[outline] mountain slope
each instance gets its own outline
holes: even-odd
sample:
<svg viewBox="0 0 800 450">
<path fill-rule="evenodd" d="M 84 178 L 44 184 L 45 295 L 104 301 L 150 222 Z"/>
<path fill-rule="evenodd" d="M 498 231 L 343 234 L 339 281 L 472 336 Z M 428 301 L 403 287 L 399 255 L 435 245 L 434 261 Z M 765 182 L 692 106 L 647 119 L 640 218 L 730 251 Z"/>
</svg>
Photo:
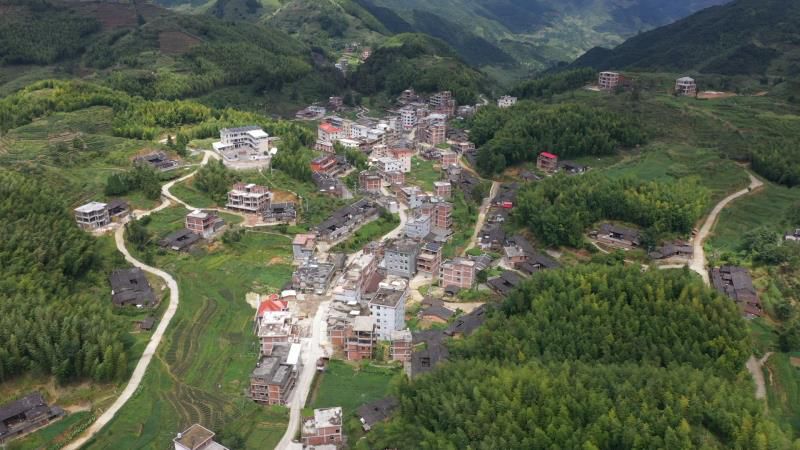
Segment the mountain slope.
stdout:
<svg viewBox="0 0 800 450">
<path fill-rule="evenodd" d="M 424 24 L 431 21 L 430 14 L 434 15 L 441 23 L 458 23 L 463 33 L 470 33 L 498 47 L 530 67 L 540 68 L 558 61 L 571 60 L 593 46 L 618 44 L 628 37 L 642 30 L 666 24 L 706 7 L 723 3 L 728 0 L 679 0 L 668 2 L 656 0 L 438 0 L 357 0 L 378 17 L 377 9 L 389 11 L 423 32 L 432 33 Z M 426 12 L 420 21 L 420 11 Z"/>
<path fill-rule="evenodd" d="M 597 48 L 591 50 L 577 60 L 572 66 L 602 69 L 611 68 L 621 69 L 630 68 L 671 71 L 695 70 L 700 72 L 730 75 L 760 75 L 765 73 L 794 76 L 800 75 L 800 3 L 795 1 L 773 0 L 739 0 L 726 5 L 707 9 L 677 22 L 634 37 L 612 50 Z"/>
</svg>

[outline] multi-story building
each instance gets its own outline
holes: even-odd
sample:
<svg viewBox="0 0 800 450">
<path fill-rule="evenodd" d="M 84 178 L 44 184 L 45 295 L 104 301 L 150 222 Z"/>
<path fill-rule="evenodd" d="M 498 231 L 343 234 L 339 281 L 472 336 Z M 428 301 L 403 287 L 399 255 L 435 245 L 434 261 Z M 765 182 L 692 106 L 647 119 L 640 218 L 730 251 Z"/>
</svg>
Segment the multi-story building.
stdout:
<svg viewBox="0 0 800 450">
<path fill-rule="evenodd" d="M 417 269 L 417 256 L 419 253 L 420 244 L 416 241 L 411 239 L 400 239 L 394 241 L 387 246 L 384 256 L 384 262 L 387 274 L 411 279 L 415 274 Z"/>
<path fill-rule="evenodd" d="M 262 214 L 268 209 L 272 198 L 272 194 L 268 187 L 252 184 L 236 183 L 228 194 L 227 208 L 245 213 Z"/>
<path fill-rule="evenodd" d="M 390 359 L 393 361 L 406 362 L 411 360 L 411 356 L 413 349 L 412 334 L 409 329 L 400 330 L 392 332 L 390 342 Z"/>
<path fill-rule="evenodd" d="M 452 194 L 452 186 L 450 182 L 444 181 L 437 181 L 433 183 L 434 185 L 434 192 L 436 196 L 445 199 L 449 199 Z"/>
<path fill-rule="evenodd" d="M 440 159 L 442 167 L 446 167 L 454 165 L 458 165 L 458 154 L 452 151 L 448 150 L 444 150 L 440 152 Z"/>
<path fill-rule="evenodd" d="M 420 214 L 407 220 L 405 228 L 405 235 L 411 239 L 423 239 L 431 233 L 431 227 L 432 219 L 430 214 Z"/>
<path fill-rule="evenodd" d="M 405 304 L 408 294 L 408 285 L 404 283 L 397 286 L 392 286 L 380 287 L 368 304 L 371 314 L 376 320 L 376 332 L 379 340 L 390 340 L 392 332 L 405 329 Z"/>
<path fill-rule="evenodd" d="M 422 141 L 430 145 L 435 146 L 446 142 L 447 127 L 446 123 L 431 123 L 424 128 L 422 135 Z"/>
<path fill-rule="evenodd" d="M 300 367 L 300 357 L 301 345 L 297 343 L 292 344 L 282 343 L 275 345 L 271 355 L 262 357 L 251 374 L 249 394 L 252 400 L 258 403 L 270 405 L 285 405 L 297 378 Z"/>
<path fill-rule="evenodd" d="M 378 172 L 366 170 L 359 173 L 359 186 L 362 191 L 371 192 L 380 192 L 383 183 L 383 179 Z"/>
<path fill-rule="evenodd" d="M 339 282 L 333 289 L 334 300 L 344 302 L 359 301 L 377 268 L 378 264 L 378 258 L 371 254 L 363 254 L 358 258 L 352 262 Z"/>
<path fill-rule="evenodd" d="M 405 108 L 400 111 L 400 117 L 402 125 L 405 130 L 410 130 L 414 128 L 418 124 L 418 119 L 416 111 L 412 108 Z"/>
<path fill-rule="evenodd" d="M 442 91 L 431 96 L 429 102 L 432 109 L 438 113 L 444 114 L 451 116 L 455 113 L 456 103 L 450 91 Z"/>
<path fill-rule="evenodd" d="M 558 169 L 558 156 L 552 153 L 548 152 L 541 152 L 537 159 L 537 168 L 545 172 L 552 173 L 556 172 Z"/>
<path fill-rule="evenodd" d="M 605 71 L 600 73 L 598 79 L 598 85 L 600 89 L 609 91 L 617 88 L 621 83 L 623 77 L 619 72 Z"/>
<path fill-rule="evenodd" d="M 694 97 L 697 93 L 697 86 L 696 82 L 693 78 L 689 77 L 682 77 L 676 80 L 675 89 L 675 94 L 682 96 L 689 96 Z"/>
<path fill-rule="evenodd" d="M 337 170 L 338 162 L 336 156 L 331 154 L 325 154 L 320 156 L 313 159 L 310 163 L 311 168 L 312 172 L 317 173 L 332 174 Z"/>
<path fill-rule="evenodd" d="M 108 209 L 107 204 L 98 202 L 91 202 L 77 208 L 74 210 L 76 222 L 82 229 L 91 230 L 99 228 L 108 225 L 111 221 Z"/>
<path fill-rule="evenodd" d="M 517 97 L 515 97 L 506 95 L 499 98 L 497 103 L 499 108 L 503 109 L 508 108 L 515 105 L 517 101 Z"/>
<path fill-rule="evenodd" d="M 328 263 L 320 263 L 312 260 L 308 260 L 295 270 L 292 277 L 292 285 L 293 289 L 303 292 L 312 292 L 320 295 L 326 292 L 333 278 L 335 271 L 335 265 Z"/>
<path fill-rule="evenodd" d="M 346 336 L 344 342 L 344 348 L 345 358 L 349 361 L 356 361 L 373 359 L 373 351 L 377 340 L 376 333 L 376 325 L 375 318 L 371 316 L 358 316 L 353 320 L 352 324 L 346 332 Z"/>
<path fill-rule="evenodd" d="M 401 185 L 405 183 L 405 173 L 398 171 L 393 171 L 391 172 L 380 172 L 381 175 L 384 181 L 390 185 Z"/>
<path fill-rule="evenodd" d="M 316 246 L 316 235 L 309 233 L 304 234 L 297 234 L 294 238 L 292 244 L 294 261 L 300 262 L 310 260 L 313 256 Z"/>
<path fill-rule="evenodd" d="M 446 235 L 450 233 L 453 222 L 452 216 L 453 210 L 453 204 L 446 202 L 438 202 L 433 205 L 432 222 L 432 231 L 437 234 L 442 235 Z"/>
<path fill-rule="evenodd" d="M 475 262 L 464 258 L 455 258 L 442 263 L 439 272 L 439 278 L 441 286 L 446 287 L 456 287 L 462 289 L 470 289 L 474 283 L 476 273 L 475 268 Z"/>
<path fill-rule="evenodd" d="M 260 342 L 261 354 L 267 356 L 272 354 L 275 345 L 282 343 L 288 343 L 292 338 L 295 333 L 295 329 L 291 312 L 287 311 L 264 311 L 262 315 L 259 319 L 259 325 L 257 331 L 257 335 Z"/>
<path fill-rule="evenodd" d="M 206 239 L 210 238 L 224 227 L 224 220 L 217 215 L 216 213 L 199 210 L 195 210 L 187 215 L 185 219 L 185 225 L 188 230 Z"/>
<path fill-rule="evenodd" d="M 428 242 L 421 247 L 417 258 L 417 271 L 433 275 L 438 277 L 442 256 L 442 245 L 436 242 Z"/>
<path fill-rule="evenodd" d="M 343 419 L 341 407 L 332 407 L 334 408 L 315 409 L 313 417 L 304 418 L 301 433 L 301 439 L 304 447 L 311 446 L 333 445 L 336 446 L 342 443 L 342 433 Z"/>
<path fill-rule="evenodd" d="M 412 157 L 414 153 L 414 150 L 407 148 L 401 148 L 393 148 L 389 150 L 390 155 L 395 159 L 401 162 L 401 166 L 400 171 L 404 173 L 410 173 L 412 169 Z"/>
<path fill-rule="evenodd" d="M 262 161 L 268 164 L 272 157 L 271 148 L 271 142 L 276 138 L 270 138 L 269 134 L 259 127 L 255 126 L 245 126 L 247 127 L 229 128 L 220 129 L 220 141 L 212 144 L 213 149 L 223 156 L 223 160 L 226 164 L 245 161 Z"/>
<path fill-rule="evenodd" d="M 384 157 L 376 160 L 375 165 L 376 169 L 383 173 L 392 172 L 399 172 L 404 173 L 403 169 L 404 166 L 402 161 L 391 157 Z"/>
<path fill-rule="evenodd" d="M 409 208 L 413 209 L 419 207 L 422 203 L 425 196 L 424 192 L 420 188 L 416 186 L 408 186 L 406 187 L 402 187 L 399 192 L 398 199 L 405 203 Z"/>
<path fill-rule="evenodd" d="M 345 137 L 343 129 L 336 126 L 330 123 L 325 122 L 318 126 L 318 141 L 333 143 Z"/>
</svg>

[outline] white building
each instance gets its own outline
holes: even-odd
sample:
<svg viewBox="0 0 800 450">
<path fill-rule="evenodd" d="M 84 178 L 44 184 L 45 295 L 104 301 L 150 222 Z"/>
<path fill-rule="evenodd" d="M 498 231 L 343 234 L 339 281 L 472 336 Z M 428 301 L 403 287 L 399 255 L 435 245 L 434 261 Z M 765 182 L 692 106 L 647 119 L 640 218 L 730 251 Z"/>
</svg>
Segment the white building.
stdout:
<svg viewBox="0 0 800 450">
<path fill-rule="evenodd" d="M 411 218 L 406 222 L 405 233 L 408 238 L 415 239 L 423 239 L 431 233 L 432 227 L 432 219 L 430 214 L 424 214 L 413 218 Z"/>
<path fill-rule="evenodd" d="M 689 77 L 683 77 L 676 80 L 675 89 L 676 94 L 682 96 L 689 96 L 694 97 L 697 92 L 697 86 L 696 82 L 693 78 Z"/>
<path fill-rule="evenodd" d="M 498 99 L 498 107 L 502 109 L 508 108 L 516 104 L 517 100 L 517 97 L 510 96 L 506 95 L 507 96 L 503 96 Z"/>
<path fill-rule="evenodd" d="M 403 172 L 403 162 L 397 159 L 389 157 L 384 157 L 376 160 L 375 163 L 375 167 L 380 171 L 385 173 L 390 172 Z"/>
<path fill-rule="evenodd" d="M 417 114 L 415 110 L 410 108 L 405 108 L 400 111 L 400 117 L 402 125 L 405 130 L 410 130 L 414 128 L 417 124 Z"/>
<path fill-rule="evenodd" d="M 99 228 L 108 225 L 111 221 L 108 209 L 107 204 L 98 202 L 90 202 L 75 209 L 75 218 L 77 223 L 82 229 L 91 230 Z"/>
<path fill-rule="evenodd" d="M 277 139 L 271 137 L 262 129 L 256 126 L 247 126 L 235 128 L 225 128 L 220 130 L 220 141 L 212 144 L 213 148 L 223 157 L 223 162 L 229 167 L 247 169 L 268 167 L 272 158 L 277 151 L 271 144 Z"/>
<path fill-rule="evenodd" d="M 380 340 L 390 340 L 393 332 L 405 329 L 405 305 L 408 294 L 408 284 L 401 280 L 388 284 L 382 283 L 375 295 L 369 303 L 369 307 L 371 314 L 376 320 L 376 332 Z"/>
</svg>

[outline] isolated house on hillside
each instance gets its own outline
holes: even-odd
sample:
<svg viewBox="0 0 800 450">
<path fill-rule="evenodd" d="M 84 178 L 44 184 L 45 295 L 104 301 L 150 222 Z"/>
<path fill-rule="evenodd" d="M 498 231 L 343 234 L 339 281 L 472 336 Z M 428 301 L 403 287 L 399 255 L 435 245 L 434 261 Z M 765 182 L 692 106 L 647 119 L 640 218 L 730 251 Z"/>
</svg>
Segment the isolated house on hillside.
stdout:
<svg viewBox="0 0 800 450">
<path fill-rule="evenodd" d="M 186 228 L 190 231 L 200 236 L 205 239 L 209 239 L 223 228 L 225 224 L 223 219 L 218 216 L 215 212 L 203 211 L 199 209 L 187 214 L 185 221 Z"/>
<path fill-rule="evenodd" d="M 599 73 L 598 80 L 598 85 L 600 89 L 607 91 L 611 91 L 615 89 L 622 84 L 624 77 L 620 73 L 616 72 L 609 71 L 605 71 Z"/>
<path fill-rule="evenodd" d="M 138 268 L 125 269 L 115 270 L 109 278 L 112 290 L 112 301 L 115 306 L 134 306 L 141 307 L 152 306 L 155 302 L 155 296 L 151 287 L 145 276 L 144 272 Z"/>
<path fill-rule="evenodd" d="M 641 242 L 641 234 L 638 230 L 607 223 L 602 225 L 600 230 L 597 235 L 598 241 L 614 247 L 626 249 L 632 249 L 640 246 Z"/>
<path fill-rule="evenodd" d="M 541 152 L 537 159 L 537 168 L 545 172 L 552 173 L 556 172 L 558 169 L 558 156 L 552 153 L 548 152 Z"/>
<path fill-rule="evenodd" d="M 240 183 L 236 183 L 228 194 L 228 200 L 225 206 L 229 209 L 245 213 L 258 214 L 263 214 L 269 207 L 273 195 L 267 187 L 253 184 Z"/>
<path fill-rule="evenodd" d="M 145 155 L 136 157 L 133 161 L 135 165 L 144 165 L 149 166 L 158 171 L 168 171 L 178 167 L 178 161 L 168 158 L 164 152 L 155 152 Z"/>
<path fill-rule="evenodd" d="M 63 416 L 64 412 L 61 408 L 48 406 L 39 392 L 29 394 L 17 400 L 1 405 L 0 406 L 0 445 L 4 444 L 15 438 L 21 436 L 47 424 L 54 420 Z"/>
<path fill-rule="evenodd" d="M 689 77 L 682 77 L 676 80 L 675 89 L 676 95 L 683 96 L 687 96 L 694 97 L 697 92 L 697 86 L 696 82 L 693 78 Z"/>
<path fill-rule="evenodd" d="M 157 243 L 162 247 L 175 251 L 182 251 L 187 250 L 196 243 L 201 240 L 201 236 L 187 229 L 182 229 L 171 233 Z"/>
<path fill-rule="evenodd" d="M 93 230 L 108 225 L 111 221 L 108 209 L 107 208 L 107 204 L 99 202 L 90 202 L 75 209 L 74 211 L 77 224 L 84 230 Z"/>
<path fill-rule="evenodd" d="M 711 269 L 709 273 L 713 287 L 733 300 L 734 300 L 746 316 L 751 317 L 759 317 L 763 315 L 763 309 L 761 301 L 753 284 L 751 276 L 748 270 L 742 267 L 730 266 L 724 266 Z"/>
</svg>

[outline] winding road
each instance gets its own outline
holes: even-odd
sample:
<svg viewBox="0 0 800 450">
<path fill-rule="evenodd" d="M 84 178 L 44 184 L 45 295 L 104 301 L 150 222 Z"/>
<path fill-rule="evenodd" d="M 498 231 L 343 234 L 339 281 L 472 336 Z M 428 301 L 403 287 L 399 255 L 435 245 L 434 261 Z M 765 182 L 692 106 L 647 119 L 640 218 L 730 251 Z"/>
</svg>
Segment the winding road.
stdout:
<svg viewBox="0 0 800 450">
<path fill-rule="evenodd" d="M 170 291 L 170 297 L 168 306 L 136 366 L 132 375 L 119 397 L 82 433 L 73 441 L 63 448 L 67 450 L 77 450 L 93 437 L 114 418 L 117 413 L 127 402 L 138 389 L 162 338 L 177 310 L 179 302 L 179 289 L 176 280 L 168 273 L 145 264 L 133 257 L 125 246 L 124 234 L 125 228 L 121 226 L 115 232 L 115 243 L 117 248 L 132 265 L 161 278 L 165 281 Z M 194 176 L 198 172 L 196 171 L 166 184 L 162 187 L 163 202 L 157 207 L 147 211 L 137 213 L 138 218 L 144 217 L 162 210 L 168 207 L 174 202 L 182 205 L 189 209 L 195 209 L 171 194 L 169 190 L 173 186 Z M 212 152 L 207 150 L 200 166 L 207 164 L 209 159 L 218 157 Z"/>
</svg>

